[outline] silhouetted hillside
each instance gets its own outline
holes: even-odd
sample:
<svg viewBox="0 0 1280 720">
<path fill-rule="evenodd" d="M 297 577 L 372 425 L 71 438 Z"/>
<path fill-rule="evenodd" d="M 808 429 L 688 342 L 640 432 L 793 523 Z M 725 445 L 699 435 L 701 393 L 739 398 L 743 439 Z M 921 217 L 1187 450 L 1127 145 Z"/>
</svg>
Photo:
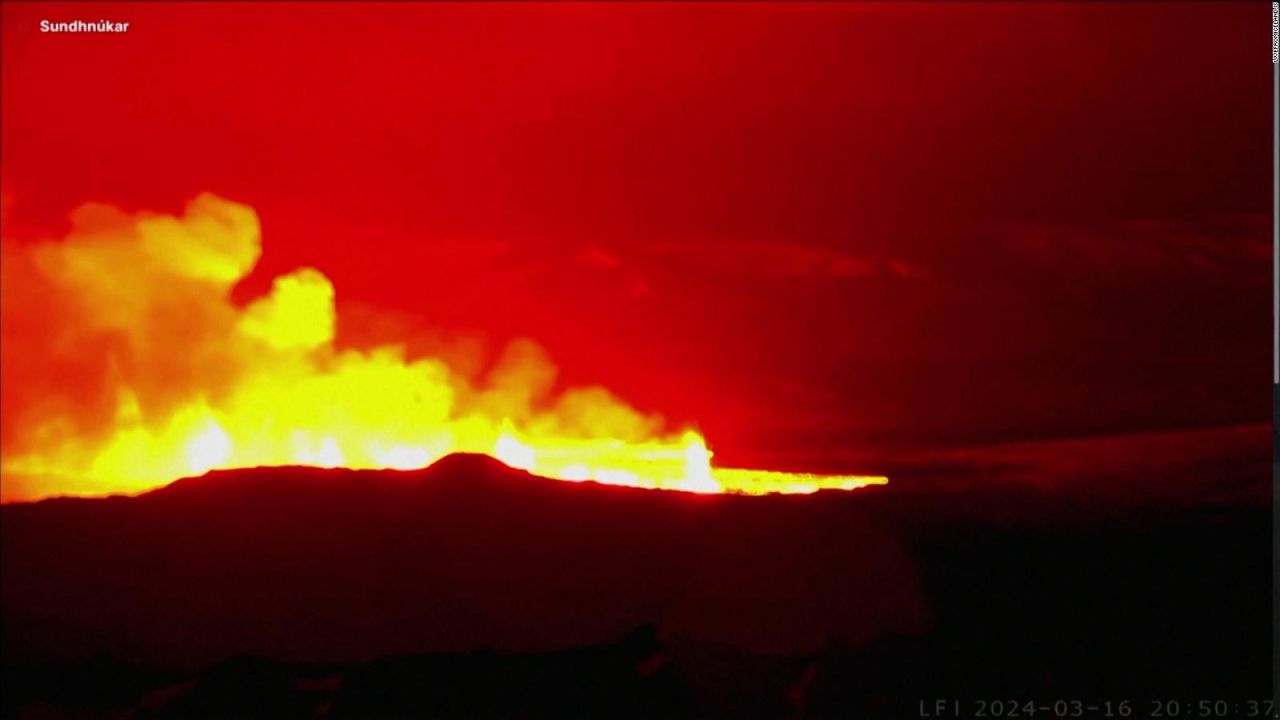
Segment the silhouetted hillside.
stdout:
<svg viewBox="0 0 1280 720">
<path fill-rule="evenodd" d="M 818 646 L 831 634 L 862 640 L 895 631 L 923 631 L 926 620 L 913 567 L 897 541 L 860 507 L 860 492 L 826 497 L 741 497 L 707 496 L 545 480 L 478 456 L 452 456 L 419 473 L 281 468 L 215 472 L 133 498 L 63 499 L 3 507 L 5 658 L 12 661 L 75 659 L 104 651 L 130 661 L 194 667 L 238 654 L 327 661 L 361 660 L 394 653 L 465 650 L 482 644 L 505 650 L 543 650 L 605 641 L 646 622 L 718 642 L 766 650 L 794 651 Z"/>
<path fill-rule="evenodd" d="M 1015 697 L 1262 697 L 1270 690 L 1270 515 L 1262 504 L 1105 503 L 1092 496 L 997 484 L 948 492 L 940 482 L 804 496 L 707 496 L 548 481 L 476 456 L 454 456 L 416 473 L 278 468 L 215 472 L 133 498 L 61 499 L 3 507 L 3 653 L 8 715 L 20 708 L 122 710 L 155 706 L 155 716 L 244 716 L 637 717 L 900 717 L 917 713 L 919 699 Z"/>
</svg>

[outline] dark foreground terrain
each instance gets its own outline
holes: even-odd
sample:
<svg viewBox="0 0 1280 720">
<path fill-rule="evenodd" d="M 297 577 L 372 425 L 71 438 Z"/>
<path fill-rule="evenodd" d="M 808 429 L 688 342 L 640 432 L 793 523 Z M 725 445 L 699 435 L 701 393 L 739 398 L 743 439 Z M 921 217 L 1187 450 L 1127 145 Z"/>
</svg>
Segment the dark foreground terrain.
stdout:
<svg viewBox="0 0 1280 720">
<path fill-rule="evenodd" d="M 213 473 L 134 498 L 47 501 L 3 507 L 3 709 L 6 717 L 915 717 L 933 699 L 1133 699 L 1136 718 L 1148 715 L 1147 699 L 1261 699 L 1271 694 L 1271 524 L 1266 504 L 1240 500 L 1198 504 L 1107 501 L 1010 485 L 951 491 L 905 481 L 880 489 L 786 497 L 694 496 L 542 480 L 478 457 L 458 456 L 413 473 L 270 469 Z"/>
</svg>

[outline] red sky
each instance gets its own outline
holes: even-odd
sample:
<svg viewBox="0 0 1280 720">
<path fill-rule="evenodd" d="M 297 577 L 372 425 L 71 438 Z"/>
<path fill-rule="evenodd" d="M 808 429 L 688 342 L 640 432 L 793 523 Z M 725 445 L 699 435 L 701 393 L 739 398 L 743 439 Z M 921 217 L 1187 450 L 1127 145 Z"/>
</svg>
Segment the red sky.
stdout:
<svg viewBox="0 0 1280 720">
<path fill-rule="evenodd" d="M 638 406 L 697 422 L 726 461 L 821 465 L 870 448 L 929 448 L 1256 423 L 1270 419 L 1270 118 L 1269 9 L 1266 3 L 690 4 L 81 4 L 4 3 L 0 160 L 9 235 L 18 240 L 63 234 L 69 210 L 88 199 L 175 213 L 201 190 L 254 206 L 262 220 L 266 255 L 240 294 L 249 298 L 281 271 L 313 264 L 333 279 L 344 311 L 377 306 L 451 333 L 533 337 L 545 346 L 571 383 L 602 382 Z M 130 21 L 127 35 L 41 34 L 38 22 L 76 19 Z M 370 330 L 349 319 L 340 331 L 355 343 Z"/>
</svg>

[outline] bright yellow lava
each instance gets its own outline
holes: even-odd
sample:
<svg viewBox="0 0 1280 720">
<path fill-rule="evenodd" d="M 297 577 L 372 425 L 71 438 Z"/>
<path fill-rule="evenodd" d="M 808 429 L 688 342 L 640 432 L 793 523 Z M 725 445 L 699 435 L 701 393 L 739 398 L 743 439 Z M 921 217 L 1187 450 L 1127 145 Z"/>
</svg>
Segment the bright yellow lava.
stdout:
<svg viewBox="0 0 1280 720">
<path fill-rule="evenodd" d="M 425 468 L 452 451 L 488 454 L 509 466 L 557 480 L 703 493 L 769 494 L 774 493 L 801 494 L 827 490 L 849 490 L 888 483 L 887 477 L 862 475 L 826 475 L 712 467 L 710 453 L 701 435 L 689 430 L 677 439 L 629 443 L 605 439 L 543 441 L 538 445 L 522 439 L 509 428 L 487 444 L 477 436 L 459 439 L 445 430 L 438 433 L 433 445 L 388 441 L 356 432 L 341 438 L 300 429 L 284 432 L 291 455 L 274 455 L 275 445 L 266 438 L 249 437 L 241 443 L 211 414 L 178 422 L 176 428 L 157 437 L 139 429 L 123 432 L 76 477 L 68 494 L 89 495 L 142 492 L 181 477 L 199 475 L 214 469 L 285 465 L 408 470 Z M 73 482 L 55 462 L 47 462 L 41 457 L 29 457 L 6 463 L 6 472 L 18 476 L 55 478 L 65 487 Z M 182 451 L 168 454 L 162 449 L 167 444 Z"/>
<path fill-rule="evenodd" d="M 89 389 L 51 377 L 5 375 L 37 389 L 6 411 L 14 441 L 0 460 L 0 480 L 5 500 L 139 492 L 215 469 L 294 465 L 326 467 L 416 469 L 456 452 L 488 454 L 515 468 L 555 479 L 706 493 L 805 493 L 887 483 L 881 476 L 829 476 L 714 468 L 704 437 L 692 430 L 669 430 L 661 418 L 638 411 L 601 387 L 555 387 L 555 368 L 531 341 L 513 341 L 483 375 L 465 374 L 436 357 L 409 357 L 402 343 L 353 350 L 335 345 L 337 318 L 334 286 L 320 271 L 305 267 L 276 278 L 270 293 L 243 306 L 230 301 L 230 289 L 254 267 L 261 251 L 257 218 L 252 209 L 205 194 L 190 204 L 184 217 L 124 213 L 106 206 L 86 206 L 72 216 L 73 232 L 63 240 L 7 250 L 2 302 L 6 326 L 23 328 L 5 356 L 11 367 L 42 368 L 50 358 L 91 368 Z M 29 321 L 52 306 L 62 313 L 39 323 Z"/>
</svg>

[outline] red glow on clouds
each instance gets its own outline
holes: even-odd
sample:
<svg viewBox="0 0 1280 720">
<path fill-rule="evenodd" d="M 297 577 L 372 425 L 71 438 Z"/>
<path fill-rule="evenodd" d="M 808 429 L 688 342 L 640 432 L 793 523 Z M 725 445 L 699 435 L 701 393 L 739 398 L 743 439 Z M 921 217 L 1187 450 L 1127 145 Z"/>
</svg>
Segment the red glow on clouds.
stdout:
<svg viewBox="0 0 1280 720">
<path fill-rule="evenodd" d="M 336 287 L 337 348 L 363 348 L 398 339 L 412 353 L 443 354 L 469 374 L 484 372 L 484 352 L 521 337 L 535 337 L 559 367 L 555 390 L 600 384 L 638 407 L 661 409 L 676 429 L 695 422 L 725 464 L 845 472 L 880 467 L 880 456 L 932 448 L 1257 423 L 1271 412 L 1256 388 L 1266 383 L 1269 201 L 1269 66 L 1245 38 L 1265 36 L 1268 8 L 1251 3 L 958 5 L 886 4 L 304 4 L 5 3 L 3 10 L 2 184 L 5 243 L 29 244 L 68 236 L 68 214 L 86 201 L 177 216 L 202 191 L 254 207 L 268 242 L 257 266 L 229 290 L 238 309 L 269 293 L 275 277 L 313 266 Z M 98 387 L 105 369 L 88 364 L 92 354 L 49 375 L 5 355 L 5 439 L 11 442 L 11 397 L 27 383 Z M 41 34 L 45 18 L 129 21 L 127 34 Z M 6 314 L 5 345 L 21 342 L 37 322 Z M 116 397 L 89 401 L 93 423 L 113 416 Z"/>
</svg>

